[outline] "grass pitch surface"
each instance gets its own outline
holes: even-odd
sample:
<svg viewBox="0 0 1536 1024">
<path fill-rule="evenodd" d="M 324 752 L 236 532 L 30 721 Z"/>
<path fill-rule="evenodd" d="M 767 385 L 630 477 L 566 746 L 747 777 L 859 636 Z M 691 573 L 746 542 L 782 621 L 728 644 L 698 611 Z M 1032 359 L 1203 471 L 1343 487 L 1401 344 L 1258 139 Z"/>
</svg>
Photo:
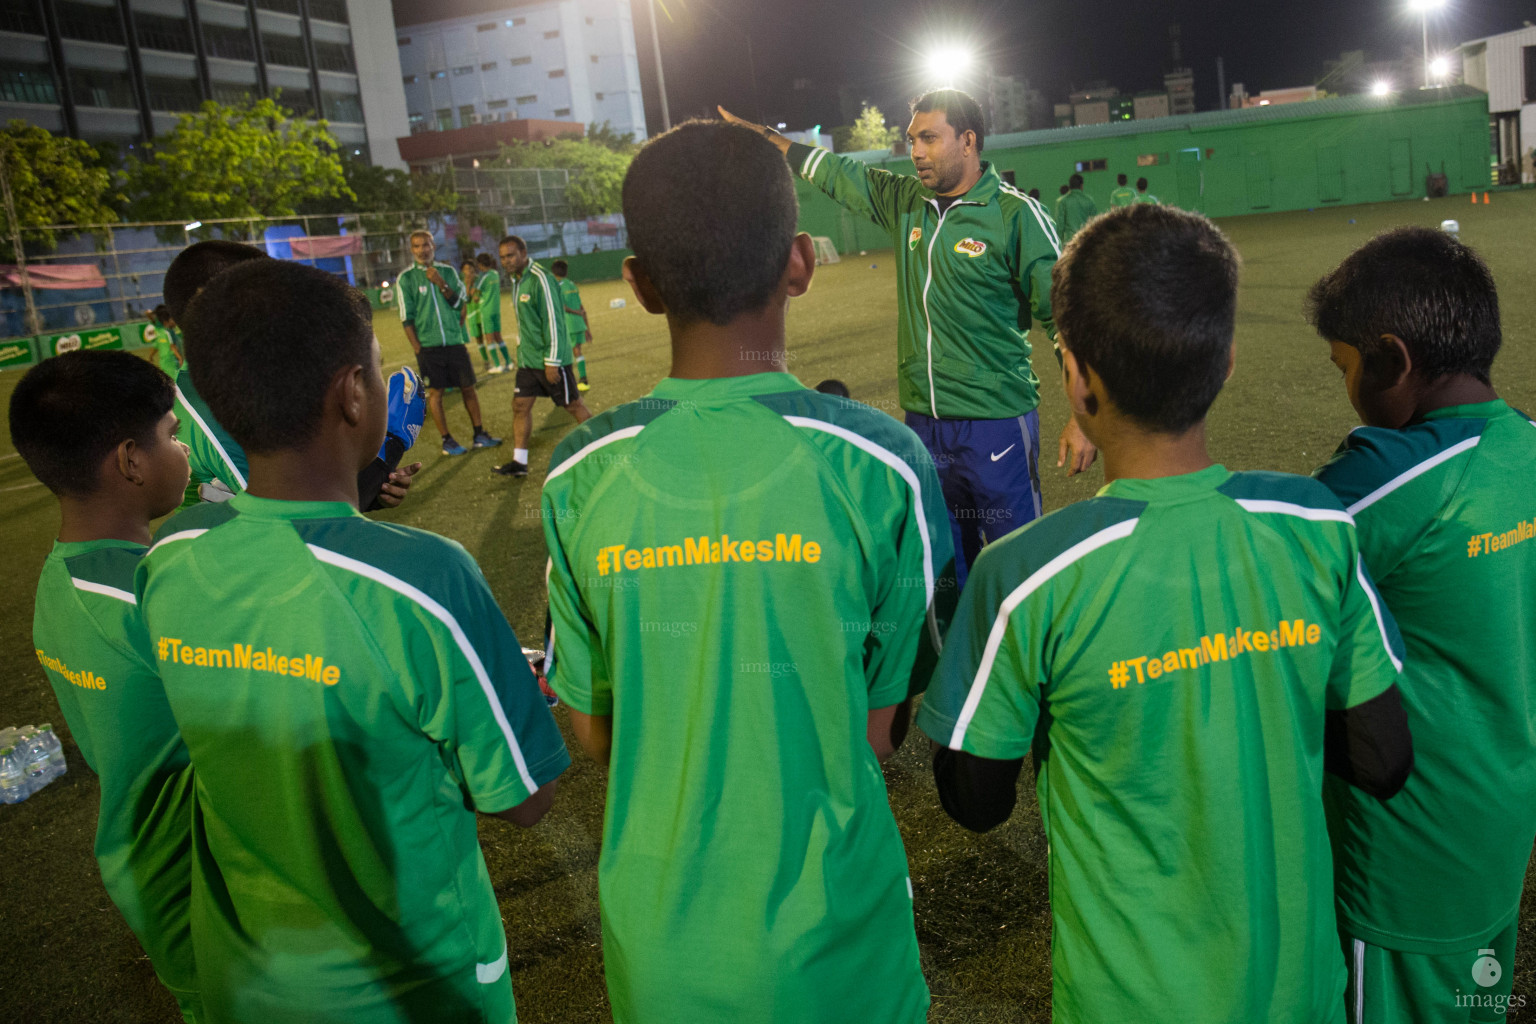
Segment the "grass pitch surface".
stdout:
<svg viewBox="0 0 1536 1024">
<path fill-rule="evenodd" d="M 65 743 L 70 773 L 22 805 L 0 807 L 0 914 L 10 952 L 0 959 L 0 1017 L 31 1022 L 154 1022 L 176 1020 L 174 1007 L 102 887 L 91 852 L 100 787 L 75 748 L 29 642 L 35 581 L 58 524 L 55 504 L 0 436 L 0 523 L 14 555 L 0 604 L 0 725 L 52 721 Z M 1536 192 L 1497 194 L 1493 208 L 1449 199 L 1247 217 L 1222 223 L 1244 258 L 1236 371 L 1209 417 L 1210 451 L 1230 468 L 1308 472 L 1321 463 L 1355 422 L 1326 349 L 1301 319 L 1304 289 L 1357 245 L 1390 226 L 1460 220 L 1463 238 L 1488 258 L 1500 285 L 1505 340 L 1494 382 L 1510 403 L 1536 413 L 1536 293 L 1529 284 L 1536 257 Z M 886 768 L 890 795 L 911 862 L 918 932 L 933 999 L 933 1022 L 1049 1021 L 1050 937 L 1045 844 L 1032 787 L 1025 778 L 1014 819 L 987 835 L 973 835 L 950 822 L 937 805 L 923 739 L 914 735 Z M 482 818 L 481 840 L 506 922 L 519 1018 L 526 1022 L 601 1022 L 609 1019 L 602 974 L 596 877 L 606 775 L 575 749 L 564 710 L 556 711 L 575 755 L 551 814 L 532 831 Z M 480 391 L 488 428 L 508 441 L 501 450 L 441 458 L 430 421 L 411 457 L 426 463 L 404 508 L 380 516 L 452 536 L 477 557 L 519 638 L 536 643 L 544 614 L 542 573 L 545 557 L 538 499 L 544 468 L 571 419 L 547 402 L 537 406 L 528 479 L 493 479 L 490 466 L 510 456 L 512 376 L 484 377 Z M 899 416 L 894 370 L 895 284 L 891 252 L 875 252 L 820 269 L 811 293 L 790 306 L 790 369 L 808 384 L 838 376 L 860 400 Z M 585 398 L 594 412 L 640 397 L 669 370 L 669 349 L 663 319 L 645 315 L 619 281 L 582 287 L 596 339 L 586 354 L 594 389 Z M 1100 466 L 1070 481 L 1054 465 L 1054 443 L 1066 416 L 1054 359 L 1037 331 L 1035 365 L 1042 382 L 1043 480 L 1048 510 L 1085 498 L 1103 484 Z M 1536 1003 L 1536 897 L 1527 886 L 1513 991 Z M 411 361 L 398 320 L 387 310 L 375 318 L 387 369 Z M 467 439 L 467 419 L 457 398 L 448 399 L 450 428 Z M 7 401 L 20 373 L 0 374 L 0 399 Z"/>
</svg>

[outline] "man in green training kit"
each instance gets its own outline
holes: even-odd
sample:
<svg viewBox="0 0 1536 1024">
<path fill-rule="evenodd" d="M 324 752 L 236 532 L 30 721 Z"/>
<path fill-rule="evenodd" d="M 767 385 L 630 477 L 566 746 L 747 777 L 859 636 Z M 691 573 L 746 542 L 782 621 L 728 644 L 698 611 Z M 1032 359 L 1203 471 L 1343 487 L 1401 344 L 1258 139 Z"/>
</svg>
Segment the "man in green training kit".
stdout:
<svg viewBox="0 0 1536 1024">
<path fill-rule="evenodd" d="M 528 448 L 532 431 L 532 408 L 539 397 L 547 397 L 570 413 L 578 425 L 592 416 L 582 400 L 572 366 L 571 345 L 558 282 L 529 257 L 525 241 L 518 236 L 506 236 L 499 244 L 500 262 L 515 283 L 514 299 L 518 325 L 516 388 L 514 400 L 514 452 L 512 461 L 493 468 L 495 474 L 522 478 L 528 474 Z"/>
<path fill-rule="evenodd" d="M 1092 198 L 1083 191 L 1084 180 L 1081 174 L 1075 173 L 1069 178 L 1067 191 L 1059 197 L 1056 204 L 1055 224 L 1063 246 L 1094 217 L 1098 214 L 1098 209 Z"/>
<path fill-rule="evenodd" d="M 210 407 L 249 455 L 250 487 L 226 503 L 192 508 L 167 522 L 134 581 L 153 656 L 193 765 L 195 784 L 191 924 L 201 990 L 209 1021 L 254 1024 L 276 1021 L 417 1022 L 507 1022 L 515 1019 L 504 927 L 477 838 L 477 811 L 529 826 L 544 814 L 569 758 L 518 643 L 474 561 L 457 544 L 429 533 L 367 520 L 357 512 L 356 471 L 373 457 L 384 434 L 387 401 L 366 299 L 330 273 L 272 259 L 240 265 L 213 280 L 190 307 L 183 325 L 190 358 Z"/>
<path fill-rule="evenodd" d="M 145 950 L 158 977 L 175 998 L 186 1023 L 203 1019 L 189 926 L 193 781 L 187 752 L 157 676 L 133 594 L 133 574 L 150 541 L 150 521 L 175 509 L 189 480 L 187 449 L 175 439 L 174 387 L 168 376 L 133 354 L 107 351 L 79 351 L 43 361 L 26 373 L 13 392 L 9 410 L 10 433 L 19 455 L 59 501 L 62 523 L 38 583 L 33 630 L 33 647 L 83 757 L 100 778 L 100 803 L 94 849 L 105 888 Z"/>
<path fill-rule="evenodd" d="M 919 1024 L 930 1002 L 918 958 L 907 864 L 879 766 L 906 734 L 906 703 L 925 673 L 943 626 L 933 601 L 952 557 L 936 472 L 916 435 L 881 412 L 809 390 L 782 369 L 787 301 L 808 289 L 815 261 L 810 237 L 795 232 L 797 208 L 791 175 L 768 142 L 741 126 L 692 121 L 645 144 L 627 172 L 622 204 L 634 252 L 623 272 L 644 309 L 668 318 L 673 372 L 645 398 L 606 412 L 568 435 L 554 454 L 542 498 L 550 554 L 551 684 L 569 708 L 577 739 L 610 770 L 599 876 L 606 974 L 615 1023 L 678 1021 Z"/>
<path fill-rule="evenodd" d="M 500 273 L 496 258 L 488 253 L 479 253 L 476 258 L 477 273 L 476 280 L 476 299 L 479 310 L 479 322 L 492 369 L 488 372 L 498 374 L 504 372 L 510 365 L 510 356 L 502 335 L 501 316 L 501 288 Z"/>
<path fill-rule="evenodd" d="M 1024 756 L 1034 752 L 1039 803 L 1049 845 L 1054 1019 L 1062 1024 L 1125 1020 L 1158 1024 L 1335 1024 L 1346 979 L 1332 909 L 1332 866 L 1322 796 L 1325 766 L 1381 799 L 1398 789 L 1413 763 L 1397 682 L 1401 659 L 1398 637 L 1361 565 L 1354 524 L 1330 491 L 1303 476 L 1229 472 L 1206 454 L 1204 419 L 1233 365 L 1238 258 L 1226 239 L 1203 217 L 1168 208 L 1132 206 L 1099 217 L 1069 244 L 1054 272 L 1053 298 L 1072 412 L 1104 454 L 1107 485 L 1097 497 L 1058 511 L 982 551 L 963 596 L 917 722 L 938 743 L 934 771 L 945 810 L 968 828 L 986 830 L 1010 816 Z"/>
<path fill-rule="evenodd" d="M 1127 174 L 1122 173 L 1117 175 L 1117 188 L 1111 192 L 1109 202 L 1111 208 L 1117 208 L 1131 205 L 1135 203 L 1137 194 L 1135 189 L 1129 187 Z"/>
<path fill-rule="evenodd" d="M 446 456 L 464 455 L 467 451 L 449 432 L 443 406 L 444 392 L 449 387 L 459 387 L 473 430 L 472 448 L 478 449 L 499 446 L 502 439 L 490 436 L 483 428 L 473 369 L 469 358 L 460 313 L 468 299 L 462 280 L 449 264 L 434 260 L 435 244 L 430 232 L 414 231 L 409 237 L 414 263 L 396 279 L 397 304 L 406 337 L 417 357 L 419 368 L 427 390 L 427 408 L 442 438 L 442 453 Z"/>
<path fill-rule="evenodd" d="M 1351 975 L 1347 1001 L 1352 1024 L 1459 1024 L 1514 1018 L 1524 997 L 1511 995 L 1520 900 L 1536 834 L 1536 633 L 1536 424 L 1501 401 L 1491 385 L 1491 368 L 1502 341 L 1493 275 L 1475 252 L 1438 230 L 1403 227 L 1368 242 L 1312 288 L 1309 318 L 1329 345 L 1361 422 L 1318 475 L 1355 516 L 1364 560 L 1401 629 L 1407 652 L 1402 688 L 1415 746 L 1415 768 L 1400 796 L 1383 805 L 1332 779 L 1326 791 L 1335 852 L 1340 930 Z"/>
<path fill-rule="evenodd" d="M 907 133 L 917 176 L 894 175 L 828 151 L 792 143 L 766 127 L 721 115 L 765 135 L 784 153 L 792 169 L 847 209 L 867 216 L 890 233 L 896 251 L 898 310 L 898 384 L 905 420 L 935 458 L 949 511 L 959 582 L 982 546 L 1040 515 L 1038 382 L 1031 366 L 1028 329 L 1033 316 L 1053 338 L 1048 275 L 1059 251 L 1056 228 L 1042 205 L 1003 180 L 995 167 L 981 159 L 986 132 L 979 103 L 964 92 L 945 88 L 914 99 Z M 1069 418 L 1058 445 L 1058 467 L 1070 460 L 1069 474 L 1088 468 L 1095 450 Z"/>
<path fill-rule="evenodd" d="M 578 390 L 584 392 L 590 390 L 584 357 L 583 346 L 592 340 L 589 318 L 581 300 L 578 285 L 568 278 L 568 263 L 564 260 L 556 260 L 551 263 L 551 269 L 558 281 L 578 378 Z"/>
<path fill-rule="evenodd" d="M 1161 202 L 1156 196 L 1149 193 L 1148 190 L 1149 185 L 1147 179 L 1143 177 L 1137 179 L 1136 186 L 1135 202 L 1144 204 L 1157 205 Z"/>
</svg>

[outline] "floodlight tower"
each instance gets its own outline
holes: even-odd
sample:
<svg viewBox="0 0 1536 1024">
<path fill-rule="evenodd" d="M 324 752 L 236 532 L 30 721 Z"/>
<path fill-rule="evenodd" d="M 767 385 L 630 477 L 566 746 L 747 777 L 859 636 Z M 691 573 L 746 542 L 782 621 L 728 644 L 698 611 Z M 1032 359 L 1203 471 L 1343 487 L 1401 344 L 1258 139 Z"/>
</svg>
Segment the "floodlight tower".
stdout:
<svg viewBox="0 0 1536 1024">
<path fill-rule="evenodd" d="M 1423 48 L 1424 80 L 1424 87 L 1428 89 L 1431 85 L 1431 61 L 1429 55 L 1427 28 L 1427 20 L 1431 12 L 1440 10 L 1445 4 L 1445 0 L 1410 0 L 1410 9 L 1420 13 Z"/>
</svg>

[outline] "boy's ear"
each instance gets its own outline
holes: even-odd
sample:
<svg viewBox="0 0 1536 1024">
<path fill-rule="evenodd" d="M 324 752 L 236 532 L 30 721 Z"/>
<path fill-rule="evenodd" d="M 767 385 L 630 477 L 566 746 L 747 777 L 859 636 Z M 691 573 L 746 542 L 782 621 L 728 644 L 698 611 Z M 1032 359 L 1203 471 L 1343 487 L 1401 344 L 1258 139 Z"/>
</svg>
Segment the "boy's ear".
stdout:
<svg viewBox="0 0 1536 1024">
<path fill-rule="evenodd" d="M 1099 412 L 1099 404 L 1093 390 L 1092 371 L 1068 348 L 1064 347 L 1062 365 L 1064 376 L 1064 386 L 1070 407 L 1074 413 L 1091 417 Z"/>
<path fill-rule="evenodd" d="M 1229 348 L 1229 353 L 1228 366 L 1226 374 L 1225 381 L 1229 381 L 1235 369 L 1236 356 L 1235 338 Z"/>
<path fill-rule="evenodd" d="M 337 371 L 330 390 L 337 407 L 347 425 L 355 427 L 362 422 L 367 405 L 367 369 L 359 365 L 353 365 Z"/>
<path fill-rule="evenodd" d="M 1382 391 L 1394 389 L 1406 383 L 1413 372 L 1413 359 L 1410 350 L 1401 338 L 1390 333 L 1379 336 L 1378 344 L 1369 354 L 1368 367 L 1372 385 Z"/>
<path fill-rule="evenodd" d="M 786 270 L 787 295 L 795 298 L 806 293 L 809 289 L 815 269 L 815 249 L 813 239 L 808 233 L 800 232 L 794 237 Z"/>
<path fill-rule="evenodd" d="M 143 450 L 132 437 L 120 442 L 115 451 L 113 457 L 109 462 L 111 468 L 109 472 L 115 470 L 116 474 L 124 480 L 135 485 L 142 485 L 144 481 Z"/>
<path fill-rule="evenodd" d="M 650 279 L 635 256 L 631 255 L 625 258 L 622 267 L 622 277 L 630 286 L 641 306 L 649 313 L 656 315 L 664 315 L 667 311 L 665 305 Z"/>
</svg>

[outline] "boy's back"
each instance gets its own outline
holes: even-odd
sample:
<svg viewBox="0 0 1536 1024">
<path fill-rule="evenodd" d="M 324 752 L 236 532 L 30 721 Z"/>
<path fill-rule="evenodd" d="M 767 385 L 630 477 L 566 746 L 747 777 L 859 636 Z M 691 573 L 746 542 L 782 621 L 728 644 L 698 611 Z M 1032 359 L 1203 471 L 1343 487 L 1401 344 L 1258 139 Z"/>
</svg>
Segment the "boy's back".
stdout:
<svg viewBox="0 0 1536 1024">
<path fill-rule="evenodd" d="M 1321 803 L 1324 710 L 1358 705 L 1391 687 L 1397 672 L 1373 595 L 1359 570 L 1353 525 L 1328 491 L 1302 478 L 1211 468 L 1179 476 L 1115 480 L 1090 501 L 1062 510 L 988 547 L 974 568 L 918 723 L 928 735 L 978 757 L 1012 761 L 1034 749 L 1041 812 L 1050 843 L 1055 1017 L 1059 1021 L 1331 1021 L 1345 983 L 1330 897 L 1331 862 Z"/>
<path fill-rule="evenodd" d="M 1467 950 L 1511 921 L 1516 912 L 1536 830 L 1536 524 L 1531 482 L 1536 477 L 1536 425 L 1500 400 L 1441 408 L 1403 430 L 1357 428 L 1318 476 L 1351 508 L 1359 524 L 1362 554 L 1403 633 L 1407 654 L 1402 690 L 1414 734 L 1415 768 L 1402 792 L 1387 803 L 1362 798 L 1348 787 L 1331 782 L 1328 791 L 1340 853 L 1339 912 L 1350 932 L 1374 944 L 1421 954 Z"/>
<path fill-rule="evenodd" d="M 195 508 L 169 522 L 138 572 L 138 594 L 167 693 L 198 771 L 192 930 L 214 1020 L 341 1019 L 350 1021 L 507 1020 L 512 1014 L 504 929 L 467 807 L 494 813 L 517 805 L 569 763 L 563 745 L 477 566 L 458 545 L 430 534 L 371 522 L 343 502 L 275 501 L 241 493 L 226 504 Z"/>
<path fill-rule="evenodd" d="M 602 415 L 570 436 L 556 452 L 543 496 L 551 552 L 552 686 L 578 712 L 613 716 L 614 727 L 600 877 L 606 967 L 616 1020 L 922 1021 L 929 1000 L 919 967 L 905 855 L 866 730 L 868 711 L 905 700 L 936 570 L 950 561 L 948 531 L 931 532 L 944 518 L 936 475 L 916 436 L 882 413 L 810 391 L 786 373 L 701 380 L 666 379 L 649 397 Z"/>
</svg>

